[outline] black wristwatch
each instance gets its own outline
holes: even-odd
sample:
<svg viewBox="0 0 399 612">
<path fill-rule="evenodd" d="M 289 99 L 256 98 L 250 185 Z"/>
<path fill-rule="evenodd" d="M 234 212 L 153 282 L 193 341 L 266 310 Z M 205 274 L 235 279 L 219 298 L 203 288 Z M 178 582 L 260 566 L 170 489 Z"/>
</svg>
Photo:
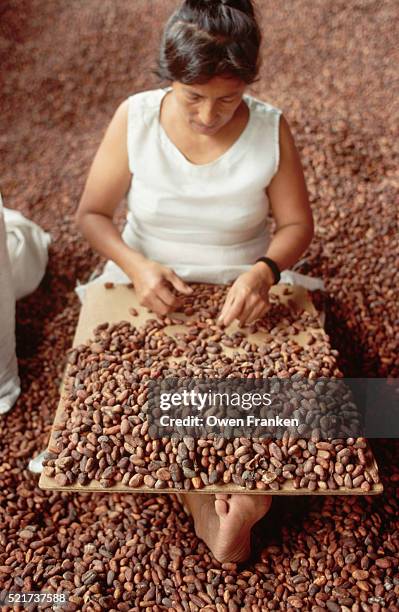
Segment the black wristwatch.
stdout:
<svg viewBox="0 0 399 612">
<path fill-rule="evenodd" d="M 271 270 L 273 274 L 274 278 L 274 284 L 278 284 L 280 280 L 281 276 L 279 268 L 275 261 L 268 257 L 261 257 L 257 259 L 255 263 L 260 262 L 262 262 L 266 264 Z"/>
</svg>

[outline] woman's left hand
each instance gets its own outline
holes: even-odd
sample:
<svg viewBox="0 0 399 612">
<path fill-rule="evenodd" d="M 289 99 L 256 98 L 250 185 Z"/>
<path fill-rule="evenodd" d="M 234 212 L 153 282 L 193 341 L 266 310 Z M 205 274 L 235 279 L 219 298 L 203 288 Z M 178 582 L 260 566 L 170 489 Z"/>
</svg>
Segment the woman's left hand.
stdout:
<svg viewBox="0 0 399 612">
<path fill-rule="evenodd" d="M 261 317 L 269 310 L 270 306 L 268 296 L 269 290 L 273 283 L 273 276 L 271 270 L 262 261 L 253 266 L 250 270 L 242 274 L 235 280 L 228 293 L 220 315 L 219 314 L 218 323 L 227 327 L 236 319 L 238 319 L 240 326 L 249 325 Z"/>
</svg>

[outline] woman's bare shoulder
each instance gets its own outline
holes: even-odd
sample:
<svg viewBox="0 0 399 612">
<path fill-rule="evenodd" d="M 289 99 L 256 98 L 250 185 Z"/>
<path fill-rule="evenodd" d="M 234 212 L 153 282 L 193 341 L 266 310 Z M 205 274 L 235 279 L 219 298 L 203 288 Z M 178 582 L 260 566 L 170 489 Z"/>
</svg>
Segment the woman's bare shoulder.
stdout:
<svg viewBox="0 0 399 612">
<path fill-rule="evenodd" d="M 290 127 L 286 118 L 282 112 L 280 116 L 279 129 L 279 135 L 280 147 L 288 148 L 293 141 L 293 138 Z"/>
<path fill-rule="evenodd" d="M 126 139 L 128 120 L 129 99 L 122 101 L 116 109 L 106 129 L 100 148 L 107 150 L 111 155 L 118 151 L 122 154 L 127 155 Z"/>
<path fill-rule="evenodd" d="M 129 103 L 129 99 L 125 99 L 125 100 L 121 102 L 115 111 L 110 124 L 115 124 L 115 126 L 120 128 L 124 127 L 126 130 L 128 118 Z"/>
<path fill-rule="evenodd" d="M 155 108 L 155 109 L 159 108 L 160 98 L 162 97 L 163 93 L 161 89 L 157 89 L 153 90 L 148 90 L 135 93 L 124 100 L 120 103 L 115 112 L 111 122 L 125 129 L 126 131 L 130 115 L 130 119 L 134 119 L 135 115 L 140 116 L 145 111 L 150 111 Z"/>
</svg>

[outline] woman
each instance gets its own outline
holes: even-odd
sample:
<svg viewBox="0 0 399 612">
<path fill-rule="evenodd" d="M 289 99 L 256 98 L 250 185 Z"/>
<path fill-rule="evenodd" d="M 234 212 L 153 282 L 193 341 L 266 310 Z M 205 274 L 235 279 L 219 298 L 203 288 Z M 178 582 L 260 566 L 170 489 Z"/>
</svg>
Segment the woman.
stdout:
<svg viewBox="0 0 399 612">
<path fill-rule="evenodd" d="M 245 94 L 246 87 L 255 80 L 258 72 L 261 36 L 251 0 L 185 0 L 166 24 L 161 48 L 158 73 L 162 80 L 171 84 L 168 88 L 143 92 L 130 97 L 118 107 L 93 162 L 77 213 L 77 223 L 93 248 L 110 260 L 98 281 L 133 282 L 140 303 L 156 313 L 165 314 L 178 308 L 178 295 L 192 292 L 187 282 L 232 283 L 219 317 L 219 324 L 229 325 L 236 318 L 241 325 L 250 324 L 267 312 L 269 288 L 280 279 L 280 271 L 292 266 L 309 245 L 313 234 L 313 223 L 301 163 L 288 125 L 280 110 Z M 209 495 L 185 494 L 185 501 L 193 516 L 197 535 L 205 541 L 219 561 L 244 561 L 250 554 L 250 529 L 269 509 L 272 497 L 261 495 Z M 113 223 L 114 211 L 127 192 L 129 217 L 121 237 Z M 271 239 L 268 230 L 268 212 L 269 204 L 276 223 L 276 231 Z"/>
</svg>

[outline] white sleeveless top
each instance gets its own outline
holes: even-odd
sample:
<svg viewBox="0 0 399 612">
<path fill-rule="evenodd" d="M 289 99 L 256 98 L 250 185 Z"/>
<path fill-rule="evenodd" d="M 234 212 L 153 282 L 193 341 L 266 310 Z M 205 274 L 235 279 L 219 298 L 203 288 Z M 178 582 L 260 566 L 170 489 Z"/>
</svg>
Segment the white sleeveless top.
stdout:
<svg viewBox="0 0 399 612">
<path fill-rule="evenodd" d="M 169 266 L 184 280 L 196 282 L 227 283 L 233 280 L 259 257 L 264 255 L 270 240 L 267 220 L 269 204 L 265 190 L 278 169 L 279 157 L 279 118 L 282 111 L 247 95 L 243 96 L 249 110 L 248 123 L 239 137 L 228 150 L 213 162 L 201 165 L 190 163 L 170 140 L 159 121 L 161 102 L 169 88 L 148 91 L 131 96 L 128 102 L 128 149 L 129 167 L 133 177 L 128 196 L 128 214 L 123 236 L 124 241 L 150 259 Z"/>
<path fill-rule="evenodd" d="M 282 111 L 249 95 L 243 95 L 249 110 L 248 123 L 239 137 L 226 152 L 214 161 L 201 165 L 191 163 L 170 140 L 159 121 L 161 103 L 169 88 L 141 92 L 128 98 L 128 131 L 127 138 L 129 167 L 133 176 L 128 194 L 128 215 L 122 238 L 130 246 L 152 260 L 170 267 L 185 281 L 224 284 L 231 282 L 251 267 L 257 258 L 264 255 L 270 241 L 268 222 L 269 203 L 265 190 L 278 170 L 279 160 L 279 119 Z M 92 282 L 129 283 L 130 279 L 114 262 L 108 261 L 102 274 Z M 302 284 L 309 287 L 306 278 L 286 270 L 282 275 L 282 282 Z M 87 284 L 76 287 L 82 301 Z"/>
</svg>

